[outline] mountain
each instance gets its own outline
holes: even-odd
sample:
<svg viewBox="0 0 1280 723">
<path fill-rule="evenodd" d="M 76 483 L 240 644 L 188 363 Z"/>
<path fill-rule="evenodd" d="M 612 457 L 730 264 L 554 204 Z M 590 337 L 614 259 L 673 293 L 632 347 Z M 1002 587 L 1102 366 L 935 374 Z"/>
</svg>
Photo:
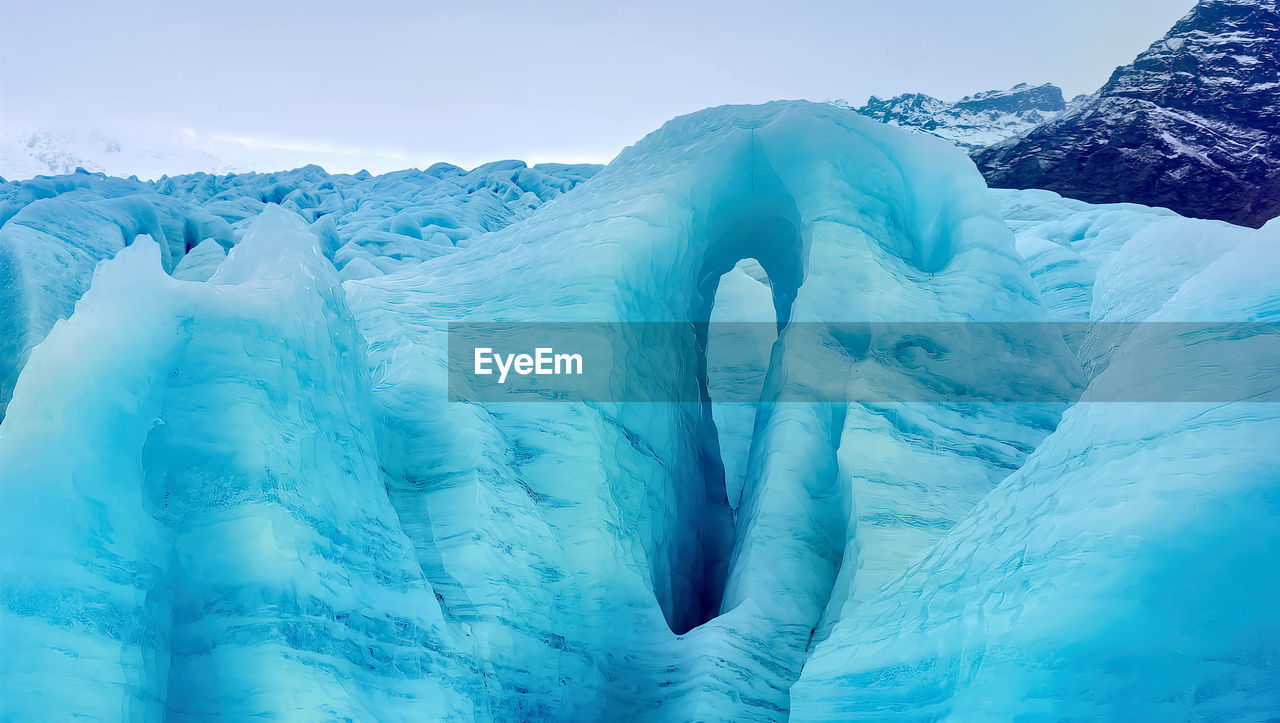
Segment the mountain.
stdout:
<svg viewBox="0 0 1280 723">
<path fill-rule="evenodd" d="M 1257 227 L 1280 214 L 1280 15 L 1276 0 L 1204 0 L 1130 64 L 1116 69 L 1106 85 L 1083 103 L 1016 138 L 976 152 L 973 157 L 991 186 L 1046 189 L 1094 203 L 1126 201 L 1169 208 L 1184 214 Z"/>
<path fill-rule="evenodd" d="M 864 106 L 853 110 L 861 114 L 891 125 L 932 134 L 943 138 L 970 152 L 1021 134 L 1041 123 L 1058 116 L 1067 108 L 1061 90 L 1052 84 L 1033 86 L 1020 83 L 1007 90 L 992 90 L 965 97 L 956 103 L 948 102 L 920 93 L 906 93 L 884 100 L 873 95 Z"/>
</svg>

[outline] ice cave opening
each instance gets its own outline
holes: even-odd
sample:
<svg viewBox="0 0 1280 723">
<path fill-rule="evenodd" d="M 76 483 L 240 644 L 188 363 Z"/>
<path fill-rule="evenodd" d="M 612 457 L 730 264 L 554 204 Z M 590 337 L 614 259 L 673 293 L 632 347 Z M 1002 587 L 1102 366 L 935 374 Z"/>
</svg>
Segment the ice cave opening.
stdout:
<svg viewBox="0 0 1280 723">
<path fill-rule="evenodd" d="M 766 164 L 763 170 L 752 167 L 752 178 L 771 177 L 772 182 L 753 182 L 743 197 L 730 196 L 713 205 L 706 226 L 710 240 L 703 255 L 691 317 L 695 325 L 696 365 L 702 409 L 696 435 L 699 444 L 698 467 L 707 499 L 727 515 L 708 508 L 694 529 L 685 533 L 697 536 L 691 548 L 699 550 L 692 569 L 685 568 L 694 598 L 683 605 L 663 605 L 671 630 L 680 635 L 720 615 L 729 571 L 729 556 L 736 542 L 734 517 L 749 476 L 750 452 L 756 426 L 756 413 L 767 380 L 774 348 L 790 318 L 803 276 L 804 240 L 794 201 Z"/>
<path fill-rule="evenodd" d="M 704 352 L 707 396 L 711 404 L 712 423 L 715 427 L 727 501 L 731 509 L 736 510 L 740 505 L 755 424 L 759 398 L 763 390 L 772 347 L 777 339 L 777 326 L 769 320 L 775 315 L 771 281 L 757 259 L 747 257 L 719 278 L 715 304 L 710 313 Z"/>
</svg>

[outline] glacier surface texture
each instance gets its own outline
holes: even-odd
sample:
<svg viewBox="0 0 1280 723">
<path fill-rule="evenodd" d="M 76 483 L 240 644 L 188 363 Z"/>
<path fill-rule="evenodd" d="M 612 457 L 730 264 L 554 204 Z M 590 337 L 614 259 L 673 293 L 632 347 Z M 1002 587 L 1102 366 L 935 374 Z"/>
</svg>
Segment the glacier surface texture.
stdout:
<svg viewBox="0 0 1280 723">
<path fill-rule="evenodd" d="M 4 719 L 695 720 L 1260 720 L 1280 715 L 1280 406 L 1266 401 L 1114 402 L 1107 386 L 1143 375 L 1147 358 L 1109 322 L 1222 323 L 1219 353 L 1248 357 L 1258 341 L 1231 324 L 1280 321 L 1280 221 L 1255 230 L 1130 204 L 1088 205 L 1045 191 L 989 191 L 970 159 L 944 140 L 905 132 L 828 104 L 786 103 L 711 109 L 672 120 L 603 167 L 498 162 L 467 171 L 448 165 L 384 175 L 329 175 L 315 166 L 278 174 L 188 175 L 147 183 L 83 173 L 0 184 L 0 711 Z M 615 383 L 619 397 L 701 384 L 701 403 L 449 401 L 448 326 L 456 322 L 701 322 L 760 322 L 760 344 L 656 344 L 637 323 Z M 964 386 L 920 372 L 919 348 L 980 371 L 988 357 L 1019 359 L 998 381 L 1038 401 L 865 402 L 865 393 L 822 403 L 786 401 L 815 369 L 851 389 Z M 947 348 L 939 339 L 880 349 L 847 323 L 1070 322 L 1079 333 Z M 1275 367 L 1253 380 L 1274 400 Z M 744 367 L 767 371 L 754 387 Z"/>
</svg>

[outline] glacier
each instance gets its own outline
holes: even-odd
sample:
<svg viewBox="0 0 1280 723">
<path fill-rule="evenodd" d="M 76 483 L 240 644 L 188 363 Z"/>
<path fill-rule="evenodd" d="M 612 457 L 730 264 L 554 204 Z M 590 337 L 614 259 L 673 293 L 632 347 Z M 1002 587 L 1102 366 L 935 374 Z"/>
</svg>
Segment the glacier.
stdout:
<svg viewBox="0 0 1280 723">
<path fill-rule="evenodd" d="M 1130 204 L 1089 205 L 1045 191 L 988 190 L 971 160 L 944 140 L 894 129 L 830 104 L 783 102 L 709 109 L 673 120 L 602 167 L 500 161 L 468 171 L 448 165 L 383 175 L 331 175 L 314 166 L 277 174 L 190 175 L 145 182 L 85 173 L 0 184 L 0 717 L 11 718 L 280 718 L 374 720 L 682 720 L 1260 719 L 1280 712 L 1280 616 L 1275 615 L 1280 407 L 1269 401 L 1120 402 L 1110 392 L 1147 372 L 1140 335 L 1116 336 L 1117 322 L 1280 322 L 1280 221 L 1255 230 Z M 619 399 L 692 388 L 699 402 L 450 402 L 449 327 L 464 323 L 623 323 L 627 356 L 609 380 Z M 867 402 L 867 391 L 970 387 L 995 358 L 1015 361 L 996 382 L 1036 401 Z M 876 339 L 849 329 L 900 322 L 971 324 L 973 339 Z M 1213 349 L 1248 359 L 1259 341 L 1228 325 Z M 952 356 L 954 377 L 940 378 L 911 355 L 940 345 Z M 843 391 L 838 400 L 794 401 L 816 373 Z M 982 322 L 1027 323 L 1033 344 L 990 333 Z M 652 322 L 690 324 L 674 342 L 648 334 Z M 713 333 L 740 321 L 764 331 L 750 339 Z M 1253 381 L 1265 392 L 1280 386 L 1264 358 Z"/>
</svg>

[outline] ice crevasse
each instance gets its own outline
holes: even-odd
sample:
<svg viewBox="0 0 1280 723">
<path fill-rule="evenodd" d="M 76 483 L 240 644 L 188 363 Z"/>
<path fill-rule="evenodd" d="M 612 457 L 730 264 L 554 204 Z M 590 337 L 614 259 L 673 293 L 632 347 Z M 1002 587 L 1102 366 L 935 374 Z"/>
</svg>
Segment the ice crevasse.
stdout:
<svg viewBox="0 0 1280 723">
<path fill-rule="evenodd" d="M 23 184 L 5 184 L 12 213 L 0 229 L 0 278 L 56 280 L 7 286 L 9 309 L 44 309 L 0 350 L 16 381 L 0 429 L 0 713 L 12 717 L 474 719 L 825 720 L 1146 717 L 1257 718 L 1280 707 L 1280 624 L 1274 614 L 1279 410 L 1271 404 L 787 402 L 812 369 L 897 389 L 938 385 L 906 356 L 844 332 L 846 322 L 1276 321 L 1278 226 L 1244 229 L 1131 205 L 1090 206 L 1043 192 L 989 192 L 968 158 L 939 140 L 904 133 L 832 106 L 786 102 L 711 109 L 673 120 L 604 167 L 430 169 L 419 176 L 331 179 L 312 169 L 266 179 L 181 178 L 150 185 L 75 176 L 52 198 L 22 206 Z M 777 331 L 758 405 L 716 403 L 734 372 L 691 334 L 684 344 L 650 344 L 640 324 L 613 381 L 620 393 L 706 384 L 710 396 L 695 404 L 447 402 L 447 324 L 455 321 L 772 321 Z M 1009 387 L 1074 399 L 1144 361 L 1099 331 L 1022 346 L 995 337 L 949 350 L 978 369 L 988 354 L 1018 359 Z M 59 224 L 36 203 L 108 220 Z"/>
</svg>

